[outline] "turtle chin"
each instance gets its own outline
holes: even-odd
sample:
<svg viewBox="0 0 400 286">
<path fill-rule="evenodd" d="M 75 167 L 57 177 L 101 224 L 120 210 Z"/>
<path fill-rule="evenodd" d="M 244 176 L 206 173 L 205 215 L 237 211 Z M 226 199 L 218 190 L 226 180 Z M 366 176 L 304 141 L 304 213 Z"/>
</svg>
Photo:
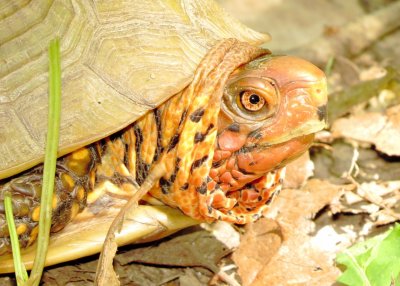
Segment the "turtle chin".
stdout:
<svg viewBox="0 0 400 286">
<path fill-rule="evenodd" d="M 314 133 L 306 135 L 299 136 L 282 143 L 270 145 L 262 145 L 255 148 L 246 147 L 242 148 L 243 151 L 237 154 L 237 165 L 239 170 L 244 173 L 250 174 L 263 175 L 271 171 L 282 168 L 292 161 L 300 156 L 308 150 L 314 139 Z"/>
<path fill-rule="evenodd" d="M 282 143 L 276 144 L 260 144 L 250 145 L 246 144 L 238 150 L 233 152 L 215 150 L 215 154 L 212 167 L 210 171 L 210 176 L 212 180 L 219 184 L 224 192 L 229 192 L 241 189 L 245 186 L 257 182 L 260 178 L 283 168 L 290 162 L 305 153 L 312 143 L 314 138 L 314 134 L 299 136 Z M 225 153 L 230 157 L 220 158 Z"/>
</svg>

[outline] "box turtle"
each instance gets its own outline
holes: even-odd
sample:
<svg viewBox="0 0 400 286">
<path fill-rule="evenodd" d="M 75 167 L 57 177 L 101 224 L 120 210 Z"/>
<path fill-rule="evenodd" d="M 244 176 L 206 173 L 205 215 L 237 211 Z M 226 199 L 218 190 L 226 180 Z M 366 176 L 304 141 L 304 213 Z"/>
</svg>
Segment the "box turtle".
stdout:
<svg viewBox="0 0 400 286">
<path fill-rule="evenodd" d="M 170 207 L 142 207 L 142 219 L 153 216 L 167 228 L 166 233 L 193 223 L 220 220 L 241 224 L 253 221 L 261 216 L 281 186 L 285 165 L 306 151 L 312 142 L 315 133 L 325 127 L 327 94 L 325 76 L 319 69 L 307 61 L 290 56 L 276 56 L 259 46 L 269 38 L 244 26 L 228 15 L 210 0 L 76 1 L 15 1 L 1 5 L 0 30 L 0 251 L 3 262 L 10 248 L 3 202 L 4 192 L 12 192 L 15 219 L 21 244 L 24 248 L 33 244 L 37 235 L 47 115 L 47 44 L 55 37 L 60 37 L 62 64 L 62 98 L 60 139 L 53 204 L 52 232 L 64 231 L 60 242 L 50 242 L 49 264 L 69 259 L 67 251 L 78 252 L 77 256 L 87 255 L 99 250 L 90 236 L 106 224 L 103 219 L 112 218 L 116 202 L 130 197 L 146 182 L 152 184 L 147 199 L 160 202 Z M 151 176 L 155 166 L 162 166 L 164 171 L 157 176 Z M 179 221 L 180 212 L 192 218 L 185 222 Z M 77 226 L 74 230 L 68 228 L 73 217 Z M 69 243 L 65 250 L 56 250 L 56 245 L 65 245 Z M 120 243 L 129 241 L 121 233 Z M 172 228 L 167 225 L 170 220 L 174 221 Z"/>
</svg>

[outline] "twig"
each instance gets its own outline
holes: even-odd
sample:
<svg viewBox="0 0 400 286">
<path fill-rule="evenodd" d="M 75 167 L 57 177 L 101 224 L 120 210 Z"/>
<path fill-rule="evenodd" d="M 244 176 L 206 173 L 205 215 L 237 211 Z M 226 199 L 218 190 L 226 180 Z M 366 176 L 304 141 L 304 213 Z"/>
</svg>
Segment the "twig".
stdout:
<svg viewBox="0 0 400 286">
<path fill-rule="evenodd" d="M 120 285 L 117 275 L 113 269 L 113 260 L 117 250 L 117 244 L 115 238 L 115 234 L 121 230 L 125 216 L 136 208 L 140 199 L 153 187 L 154 183 L 166 173 L 165 165 L 162 163 L 158 163 L 152 170 L 142 184 L 140 188 L 125 205 L 120 211 L 112 223 L 105 239 L 98 263 L 96 273 L 96 277 L 93 285 L 108 285 L 112 286 L 116 285 Z"/>
<path fill-rule="evenodd" d="M 384 210 L 387 214 L 391 216 L 397 220 L 400 220 L 400 214 L 397 213 L 383 203 L 378 200 L 375 195 L 368 190 L 362 189 L 360 185 L 352 176 L 348 176 L 347 179 L 351 181 L 356 187 L 355 192 L 356 190 L 356 194 L 365 200 L 378 206 Z M 362 190 L 364 191 L 362 193 L 361 189 Z"/>
</svg>

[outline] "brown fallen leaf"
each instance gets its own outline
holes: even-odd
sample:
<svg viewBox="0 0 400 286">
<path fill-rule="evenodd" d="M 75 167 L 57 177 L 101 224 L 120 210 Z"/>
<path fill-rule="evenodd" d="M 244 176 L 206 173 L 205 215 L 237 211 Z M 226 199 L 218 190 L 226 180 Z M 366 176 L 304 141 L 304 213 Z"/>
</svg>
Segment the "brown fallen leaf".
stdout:
<svg viewBox="0 0 400 286">
<path fill-rule="evenodd" d="M 275 254 L 281 246 L 283 239 L 280 226 L 272 219 L 263 218 L 256 222 L 246 225 L 244 234 L 241 240 L 241 244 L 237 250 L 233 253 L 232 258 L 238 267 L 238 273 L 242 280 L 242 285 L 250 285 L 255 279 L 257 275 Z"/>
<path fill-rule="evenodd" d="M 387 109 L 386 113 L 372 112 L 368 112 L 351 116 L 347 118 L 342 118 L 335 121 L 332 127 L 332 135 L 337 138 L 342 137 L 349 138 L 369 143 L 374 144 L 378 150 L 390 156 L 400 156 L 400 130 L 400 104 Z"/>
<path fill-rule="evenodd" d="M 310 160 L 310 156 L 308 152 L 307 152 L 301 156 L 297 159 L 286 166 L 286 173 L 284 183 L 284 188 L 298 188 L 302 187 L 305 183 L 307 179 L 313 175 L 314 167 L 314 163 Z"/>
<path fill-rule="evenodd" d="M 237 248 L 240 244 L 240 235 L 238 231 L 233 224 L 226 222 L 222 221 L 218 221 L 216 222 L 211 224 L 203 223 L 201 225 L 202 228 L 208 231 L 217 239 L 230 249 L 232 250 Z"/>
<path fill-rule="evenodd" d="M 253 285 L 287 285 L 289 280 L 292 285 L 331 285 L 335 280 L 339 272 L 333 265 L 332 260 L 332 254 L 327 253 L 323 246 L 320 246 L 313 241 L 310 235 L 314 230 L 314 224 L 311 220 L 317 212 L 327 205 L 335 198 L 341 195 L 343 188 L 342 186 L 334 185 L 326 181 L 315 180 L 311 180 L 300 190 L 287 190 L 275 201 L 274 208 L 278 209 L 276 218 L 281 227 L 285 240 L 278 252 L 258 275 Z"/>
<path fill-rule="evenodd" d="M 182 267 L 197 266 L 201 266 L 216 273 L 219 271 L 217 264 L 221 259 L 232 251 L 207 231 L 201 230 L 182 235 L 180 235 L 159 244 L 160 245 L 134 249 L 125 253 L 115 258 L 116 261 L 123 265 L 133 262 L 156 265 L 166 265 L 171 267 L 176 266 Z"/>
<path fill-rule="evenodd" d="M 352 175 L 356 181 L 360 183 L 374 181 L 378 180 L 383 182 L 386 181 L 394 181 L 399 179 L 400 169 L 400 161 L 381 154 L 370 148 L 371 143 L 361 144 L 356 144 L 356 141 L 349 142 L 343 139 L 338 139 L 330 143 L 329 148 L 321 146 L 313 147 L 311 151 L 311 157 L 315 165 L 314 178 L 327 179 L 336 184 L 342 184 L 349 183 L 348 175 Z M 352 168 L 353 162 L 359 167 L 349 174 Z"/>
<path fill-rule="evenodd" d="M 62 267 L 55 267 L 44 272 L 44 274 L 42 278 L 41 285 L 49 286 L 68 285 L 72 285 L 76 286 L 92 284 L 94 280 L 96 265 L 96 261 L 92 261 L 90 262 L 81 264 L 73 265 L 66 265 Z"/>
<path fill-rule="evenodd" d="M 185 267 L 156 267 L 153 265 L 131 264 L 127 265 L 120 265 L 117 261 L 114 265 L 115 270 L 122 285 L 138 285 L 142 286 L 163 285 L 188 285 L 193 286 L 200 285 L 204 285 L 215 275 L 210 271 L 201 267 L 183 268 Z M 92 285 L 94 280 L 97 261 L 92 261 L 69 266 L 56 267 L 46 271 L 42 280 L 42 286 L 53 286 L 68 285 L 81 286 Z"/>
<path fill-rule="evenodd" d="M 311 220 L 317 212 L 327 205 L 335 198 L 341 195 L 343 187 L 324 181 L 312 179 L 301 190 L 291 189 L 284 189 L 272 204 L 268 216 L 276 221 L 266 220 L 261 220 L 253 225 L 253 229 L 261 229 L 261 232 L 253 230 L 243 238 L 240 248 L 234 256 L 235 263 L 238 265 L 240 274 L 244 285 L 332 285 L 340 271 L 333 266 L 332 253 L 327 253 L 325 248 L 317 244 L 310 235 L 314 230 L 314 224 Z M 261 224 L 260 228 L 255 225 Z"/>
<path fill-rule="evenodd" d="M 184 275 L 181 275 L 179 278 L 179 283 L 176 285 L 183 286 L 200 286 L 204 285 L 209 281 L 205 281 L 201 279 L 202 277 L 196 272 L 196 268 L 186 268 L 184 271 Z"/>
<path fill-rule="evenodd" d="M 357 182 L 353 190 L 346 190 L 341 198 L 335 206 L 335 213 L 368 214 L 373 226 L 378 226 L 383 225 L 397 221 L 400 219 L 400 206 L 399 202 L 400 190 L 400 181 L 394 181 L 378 182 L 372 181 L 359 184 Z"/>
<path fill-rule="evenodd" d="M 211 271 L 200 267 L 186 268 L 156 267 L 149 265 L 134 264 L 131 265 L 116 267 L 117 273 L 124 276 L 120 276 L 121 285 L 130 285 L 151 286 L 155 285 L 170 286 L 195 286 L 206 285 L 211 278 L 213 274 Z M 117 271 L 122 267 L 124 271 Z"/>
</svg>

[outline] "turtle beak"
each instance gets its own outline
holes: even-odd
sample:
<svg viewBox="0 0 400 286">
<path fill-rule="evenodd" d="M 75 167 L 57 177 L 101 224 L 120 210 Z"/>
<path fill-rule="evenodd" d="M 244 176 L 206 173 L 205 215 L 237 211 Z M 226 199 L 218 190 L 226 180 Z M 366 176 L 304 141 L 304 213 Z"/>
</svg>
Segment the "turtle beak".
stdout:
<svg viewBox="0 0 400 286">
<path fill-rule="evenodd" d="M 317 81 L 303 81 L 293 82 L 287 87 L 289 90 L 286 94 L 289 99 L 273 125 L 273 128 L 270 127 L 263 132 L 264 136 L 258 143 L 259 144 L 274 145 L 283 143 L 297 137 L 313 134 L 325 128 L 327 124 L 327 114 L 326 110 L 327 96 L 326 81 L 324 77 Z"/>
</svg>

